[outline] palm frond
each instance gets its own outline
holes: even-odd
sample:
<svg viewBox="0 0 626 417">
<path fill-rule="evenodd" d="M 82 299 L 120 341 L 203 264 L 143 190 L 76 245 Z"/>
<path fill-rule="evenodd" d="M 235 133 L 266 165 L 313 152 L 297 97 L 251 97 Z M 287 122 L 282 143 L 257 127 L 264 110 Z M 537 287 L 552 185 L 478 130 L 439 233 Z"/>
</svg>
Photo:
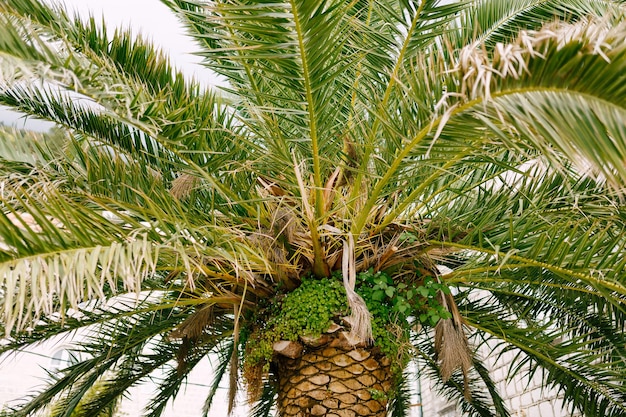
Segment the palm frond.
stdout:
<svg viewBox="0 0 626 417">
<path fill-rule="evenodd" d="M 124 317 L 119 308 L 113 311 L 113 316 L 119 315 L 122 320 L 116 320 L 101 322 L 102 327 L 88 330 L 103 330 L 107 332 L 107 340 L 88 332 L 78 351 L 86 358 L 67 368 L 59 375 L 53 375 L 53 380 L 50 386 L 38 394 L 34 394 L 28 403 L 15 409 L 13 415 L 20 416 L 26 416 L 53 403 L 58 395 L 63 394 L 65 405 L 58 407 L 63 416 L 69 416 L 84 395 L 96 382 L 101 380 L 109 372 L 115 368 L 117 363 L 128 355 L 136 357 L 151 339 L 165 330 L 170 329 L 177 318 L 172 316 L 168 319 L 167 311 L 163 316 L 163 320 L 159 320 L 157 326 L 147 324 L 154 323 L 154 314 L 150 311 L 131 317 Z M 157 365 L 152 362 L 146 361 L 146 369 Z M 137 326 L 143 326 L 144 331 L 136 332 Z M 93 317 L 87 309 L 86 314 Z M 161 356 L 156 360 L 164 360 Z M 76 318 L 74 322 L 81 322 Z M 48 328 L 40 330 L 45 332 Z"/>
<path fill-rule="evenodd" d="M 33 39 L 29 44 L 22 39 L 22 45 L 8 44 L 4 52 L 8 55 L 3 64 L 10 63 L 16 75 L 3 90 L 2 103 L 74 129 L 81 134 L 96 138 L 137 158 L 142 158 L 159 172 L 196 170 L 198 175 L 209 181 L 232 202 L 246 199 L 233 196 L 231 189 L 242 187 L 234 186 L 250 181 L 247 174 L 240 164 L 231 165 L 232 161 L 243 159 L 255 146 L 236 133 L 232 113 L 222 99 L 209 92 L 204 92 L 197 83 L 186 81 L 182 74 L 173 70 L 165 58 L 140 37 L 134 40 L 130 31 L 117 31 L 109 40 L 105 27 L 91 19 L 85 22 L 77 18 L 71 19 L 62 11 L 44 6 L 32 1 L 18 1 L 7 6 L 7 22 L 20 21 Z M 24 32 L 14 25 L 7 25 L 8 37 L 17 43 Z M 40 87 L 33 83 L 33 78 L 45 82 Z M 52 48 L 54 42 L 61 44 L 59 48 Z M 55 55 L 54 64 L 48 56 Z M 186 151 L 191 147 L 195 148 L 193 152 Z M 38 52 L 42 48 L 47 55 Z M 227 185 L 223 181 L 235 181 Z M 138 148 L 144 151 L 135 153 Z"/>
<path fill-rule="evenodd" d="M 485 301 L 492 302 L 496 299 L 478 301 L 469 307 L 469 311 L 476 311 L 476 317 L 471 312 L 469 321 L 472 326 L 506 342 L 524 353 L 519 362 L 515 362 L 510 365 L 511 373 L 519 373 L 516 369 L 528 366 L 529 376 L 540 371 L 547 385 L 557 388 L 564 397 L 565 401 L 588 416 L 619 416 L 624 414 L 624 390 L 621 382 L 623 378 L 623 353 L 615 352 L 623 347 L 623 336 L 615 336 L 615 326 L 607 321 L 594 328 L 596 340 L 585 342 L 582 328 L 579 335 L 567 333 L 558 328 L 558 324 L 547 324 L 535 325 L 527 315 L 512 314 L 510 320 L 502 320 L 501 315 L 498 319 L 497 330 L 494 326 L 494 316 L 490 316 L 487 309 L 497 314 L 498 307 L 490 304 L 488 308 L 479 308 L 477 304 Z M 594 315 L 583 308 L 579 308 L 580 320 L 589 320 Z M 583 394 L 589 401 L 578 401 Z M 593 360 L 589 362 L 591 352 L 596 352 Z M 570 305 L 569 309 L 574 312 L 575 307 Z M 599 332 L 604 333 L 598 339 Z M 583 361 L 578 359 L 587 356 Z M 516 313 L 522 311 L 515 308 Z"/>
<path fill-rule="evenodd" d="M 389 415 L 392 417 L 402 417 L 408 415 L 410 411 L 412 391 L 410 387 L 411 377 L 406 370 L 405 370 L 401 377 L 401 381 L 399 382 L 394 394 L 394 396 L 389 405 Z"/>
<path fill-rule="evenodd" d="M 419 371 L 419 377 L 427 377 L 433 382 L 438 393 L 457 405 L 464 415 L 479 417 L 508 417 L 510 414 L 492 379 L 489 373 L 481 363 L 481 359 L 476 355 L 474 359 L 474 367 L 471 373 L 465 378 L 459 371 L 448 380 L 444 382 L 438 365 L 435 359 L 436 354 L 427 334 L 415 334 L 414 347 L 417 351 L 416 360 Z"/>
<path fill-rule="evenodd" d="M 146 408 L 146 417 L 157 417 L 161 415 L 169 401 L 175 398 L 190 373 L 201 360 L 205 360 L 209 353 L 215 352 L 217 346 L 232 336 L 232 320 L 217 321 L 209 330 L 210 337 L 208 337 L 187 347 L 184 345 L 188 342 L 183 339 L 182 346 L 177 346 L 179 356 L 181 353 L 180 349 L 184 349 L 184 362 L 180 363 L 176 366 L 170 366 L 157 388 L 156 394 Z M 164 356 L 160 354 L 157 356 Z"/>
<path fill-rule="evenodd" d="M 507 52 L 502 51 L 494 61 L 501 76 L 494 74 L 493 85 L 483 76 L 469 75 L 468 71 L 492 71 L 487 69 L 490 64 L 470 64 L 471 56 L 478 57 L 482 53 L 466 51 L 459 62 L 464 82 L 461 92 L 481 101 L 486 98 L 493 106 L 486 111 L 480 110 L 475 115 L 500 138 L 520 136 L 548 156 L 567 155 L 576 163 L 583 165 L 586 161 L 616 186 L 624 176 L 622 166 L 614 159 L 623 152 L 623 146 L 617 138 L 623 137 L 619 122 L 624 106 L 621 92 L 620 69 L 624 64 L 624 54 L 621 40 L 624 36 L 624 27 L 608 15 L 604 20 L 584 20 L 572 25 L 561 24 L 530 34 L 522 34 L 516 44 Z M 514 129 L 514 135 L 506 134 L 499 128 L 501 120 L 509 124 L 509 133 Z M 531 79 L 540 81 L 536 85 Z"/>
<path fill-rule="evenodd" d="M 275 399 L 276 395 L 275 388 L 272 383 L 267 383 L 263 385 L 263 389 L 259 400 L 255 404 L 251 411 L 251 417 L 271 417 L 273 416 L 272 412 L 274 411 Z"/>
<path fill-rule="evenodd" d="M 219 388 L 219 385 L 222 383 L 229 368 L 234 347 L 234 343 L 224 342 L 217 351 L 217 365 L 213 367 L 214 375 L 210 388 L 203 407 L 203 417 L 208 417 L 212 405 Z"/>
<path fill-rule="evenodd" d="M 518 37 L 521 30 L 538 30 L 547 22 L 556 20 L 573 22 L 590 15 L 604 16 L 623 9 L 624 5 L 623 1 L 590 1 L 582 0 L 565 3 L 560 1 L 548 0 L 517 0 L 505 2 L 494 1 L 476 1 L 462 12 L 456 29 L 458 32 L 453 35 L 454 45 L 459 48 L 474 42 L 484 43 L 492 51 L 498 43 L 506 44 Z"/>
</svg>

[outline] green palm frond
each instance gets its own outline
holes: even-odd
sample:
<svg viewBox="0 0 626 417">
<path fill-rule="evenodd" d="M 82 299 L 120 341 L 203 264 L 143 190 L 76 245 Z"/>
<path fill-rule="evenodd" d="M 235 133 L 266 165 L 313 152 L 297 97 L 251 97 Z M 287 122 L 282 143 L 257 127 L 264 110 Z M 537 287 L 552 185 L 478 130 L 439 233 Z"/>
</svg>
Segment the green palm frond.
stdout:
<svg viewBox="0 0 626 417">
<path fill-rule="evenodd" d="M 132 153 L 139 149 L 146 159 L 157 171 L 182 171 L 188 169 L 231 172 L 242 169 L 239 165 L 229 166 L 231 162 L 244 158 L 248 151 L 244 136 L 236 135 L 232 127 L 232 116 L 227 107 L 213 94 L 202 91 L 197 83 L 187 82 L 181 74 L 172 70 L 166 58 L 159 54 L 150 54 L 154 47 L 140 38 L 130 42 L 131 31 L 118 31 L 108 40 L 105 28 L 97 25 L 93 19 L 84 24 L 79 20 L 73 21 L 64 13 L 55 9 L 44 10 L 37 2 L 20 2 L 13 5 L 11 12 L 21 18 L 28 18 L 29 27 L 34 26 L 31 34 L 35 39 L 29 51 L 20 54 L 14 45 L 7 45 L 4 52 L 22 68 L 21 78 L 42 73 L 37 68 L 47 68 L 46 79 L 69 94 L 59 94 L 54 90 L 17 84 L 4 91 L 0 101 L 28 113 L 69 127 L 81 134 L 97 138 L 118 149 Z M 56 39 L 64 45 L 54 64 L 50 67 L 48 57 L 37 53 L 40 44 L 45 46 L 46 38 Z M 215 185 L 232 198 L 227 187 L 216 181 Z M 12 38 L 19 38 L 20 30 L 13 27 Z M 214 114 L 214 117 L 199 117 L 205 114 Z M 62 75 L 50 77 L 56 71 Z M 195 152 L 185 151 L 191 146 Z"/>
<path fill-rule="evenodd" d="M 510 374 L 520 373 L 516 370 L 526 365 L 528 374 L 541 373 L 546 386 L 553 386 L 563 395 L 565 400 L 586 415 L 594 416 L 607 415 L 623 415 L 624 389 L 620 382 L 623 365 L 623 335 L 616 335 L 610 320 L 597 324 L 590 336 L 598 339 L 585 341 L 586 335 L 581 334 L 587 330 L 581 328 L 579 335 L 564 332 L 558 327 L 560 323 L 534 324 L 523 317 L 512 316 L 509 320 L 497 319 L 484 309 L 479 309 L 474 305 L 469 308 L 476 312 L 476 319 L 469 319 L 470 325 L 523 352 L 518 361 L 510 365 Z M 568 314 L 579 314 L 579 322 L 587 327 L 591 325 L 593 313 L 582 308 L 574 312 L 575 307 L 569 307 Z M 498 303 L 490 310 L 498 315 Z M 578 401 L 581 395 L 592 400 L 586 401 Z M 588 361 L 592 356 L 595 362 L 591 365 Z M 587 356 L 581 362 L 582 355 Z M 607 364 L 602 362 L 608 358 Z"/>
<path fill-rule="evenodd" d="M 401 417 L 406 416 L 409 412 L 411 404 L 411 397 L 412 391 L 410 387 L 410 382 L 411 382 L 409 373 L 405 371 L 401 377 L 401 381 L 396 389 L 396 392 L 392 401 L 389 407 L 389 415 L 392 417 Z"/>
<path fill-rule="evenodd" d="M 621 19 L 619 13 L 613 17 L 609 14 L 604 21 L 584 20 L 572 25 L 560 24 L 532 34 L 522 35 L 509 51 L 490 60 L 479 50 L 466 47 L 459 58 L 459 70 L 464 81 L 459 92 L 468 95 L 469 101 L 451 112 L 455 114 L 473 113 L 479 124 L 489 128 L 510 146 L 524 146 L 513 143 L 510 139 L 519 137 L 548 156 L 565 155 L 582 164 L 586 161 L 613 183 L 619 184 L 625 173 L 614 158 L 623 152 L 620 143 L 613 138 L 622 137 L 619 119 L 624 108 L 620 68 L 624 65 L 621 41 L 624 26 L 618 23 Z M 454 115 L 445 129 L 455 129 Z M 585 139 L 591 137 L 598 142 L 591 142 Z M 599 149 L 606 149 L 607 153 L 598 153 Z M 489 101 L 489 106 L 484 107 L 484 100 Z M 480 71 L 484 75 L 476 76 Z"/>
<path fill-rule="evenodd" d="M 206 335 L 189 350 L 186 339 L 172 338 L 163 335 L 173 331 L 194 312 L 193 305 L 181 305 L 175 301 L 180 294 L 167 297 L 158 292 L 153 294 L 146 294 L 143 301 L 137 302 L 129 298 L 121 299 L 113 306 L 102 305 L 98 307 L 80 308 L 78 313 L 62 322 L 58 320 L 51 320 L 35 328 L 33 334 L 16 339 L 2 350 L 11 351 L 18 346 L 23 347 L 54 335 L 68 336 L 78 331 L 85 335 L 76 351 L 82 358 L 80 362 L 63 370 L 61 375 L 53 375 L 55 382 L 51 387 L 35 396 L 28 407 L 15 410 L 16 415 L 25 415 L 47 406 L 50 400 L 63 392 L 71 384 L 71 390 L 63 395 L 63 403 L 57 403 L 57 410 L 69 416 L 80 403 L 81 412 L 91 415 L 121 398 L 130 387 L 147 380 L 157 371 L 167 370 L 163 379 L 163 386 L 154 398 L 150 409 L 157 415 L 167 402 L 176 395 L 187 375 L 197 363 L 222 342 L 225 334 L 232 334 L 232 321 L 222 318 L 215 321 L 206 331 Z M 90 400 L 88 404 L 79 402 L 86 391 L 97 381 L 101 388 Z M 181 359 L 178 364 L 172 362 L 178 355 Z M 99 334 L 108 334 L 105 341 Z M 156 321 L 159 325 L 153 326 Z"/>
<path fill-rule="evenodd" d="M 250 280 L 254 271 L 263 271 L 269 267 L 265 259 L 253 249 L 239 241 L 240 237 L 217 225 L 210 229 L 191 221 L 186 224 L 182 233 L 180 227 L 184 217 L 176 216 L 176 212 L 164 212 L 162 201 L 153 201 L 135 190 L 126 203 L 115 186 L 115 195 L 97 195 L 103 191 L 110 192 L 110 188 L 99 187 L 91 192 L 72 195 L 72 200 L 52 183 L 38 183 L 36 187 L 21 185 L 22 180 L 14 179 L 15 189 L 5 183 L 5 195 L 12 211 L 0 214 L 0 221 L 7 232 L 3 241 L 6 248 L 1 251 L 5 259 L 0 266 L 3 285 L 15 290 L 5 293 L 3 303 L 5 317 L 4 330 L 9 333 L 12 327 L 23 328 L 32 319 L 70 306 L 76 308 L 78 300 L 107 296 L 117 291 L 118 277 L 123 276 L 123 291 L 141 291 L 141 282 L 172 261 L 180 265 L 177 274 L 187 275 L 188 283 L 193 286 L 191 277 L 198 273 L 203 276 L 209 271 L 197 261 L 197 254 L 202 253 L 205 261 L 227 262 L 220 277 L 226 280 L 229 275 L 234 285 L 241 279 Z M 39 207 L 34 201 L 44 195 L 47 202 L 45 208 Z M 104 216 L 105 212 L 112 214 L 110 221 Z M 169 197 L 168 206 L 172 207 L 173 198 Z M 141 223 L 137 217 L 150 220 Z M 257 293 L 258 289 L 250 289 L 250 293 Z M 110 185 L 116 186 L 114 176 Z M 85 206 L 93 208 L 85 212 Z"/>
<path fill-rule="evenodd" d="M 263 389 L 260 398 L 253 407 L 251 411 L 251 417 L 270 417 L 276 414 L 272 412 L 274 412 L 275 399 L 276 395 L 275 388 L 272 384 L 268 383 L 263 385 Z"/>
<path fill-rule="evenodd" d="M 230 365 L 234 347 L 234 343 L 227 341 L 218 347 L 216 354 L 217 365 L 213 366 L 214 374 L 215 374 L 208 394 L 203 407 L 203 417 L 208 417 L 212 405 L 219 388 L 220 383 L 224 380 Z"/>
<path fill-rule="evenodd" d="M 447 382 L 442 380 L 440 369 L 437 363 L 436 354 L 427 334 L 418 333 L 414 342 L 416 353 L 416 361 L 419 371 L 418 378 L 427 377 L 433 382 L 438 393 L 458 405 L 464 415 L 476 417 L 507 417 L 511 415 L 487 369 L 481 362 L 481 358 L 476 355 L 473 359 L 473 372 L 466 378 L 457 371 Z M 468 380 L 472 382 L 467 385 Z"/>
<path fill-rule="evenodd" d="M 172 327 L 172 319 L 158 321 L 158 326 L 146 326 L 154 320 L 153 313 L 148 311 L 142 315 L 136 315 L 132 318 L 125 314 L 119 314 L 121 320 L 101 322 L 102 329 L 97 327 L 93 330 L 104 330 L 108 336 L 106 340 L 88 335 L 78 351 L 87 358 L 64 370 L 62 374 L 54 377 L 54 383 L 43 391 L 33 396 L 27 406 L 14 410 L 15 415 L 22 415 L 26 416 L 49 405 L 59 394 L 69 390 L 64 397 L 67 405 L 59 409 L 68 417 L 92 385 L 103 378 L 121 360 L 127 355 L 131 356 L 140 354 L 141 350 L 151 338 Z M 69 326 L 75 327 L 82 320 L 68 320 Z M 137 325 L 141 325 L 143 320 L 145 331 L 140 333 L 136 332 Z M 40 331 L 47 332 L 47 327 Z M 159 364 L 154 364 L 155 369 Z"/>
<path fill-rule="evenodd" d="M 506 44 L 517 38 L 521 30 L 536 30 L 540 28 L 547 22 L 556 20 L 567 21 L 575 21 L 588 15 L 604 16 L 622 8 L 625 2 L 612 0 L 591 2 L 585 1 L 572 1 L 565 4 L 561 1 L 547 0 L 516 0 L 505 2 L 494 1 L 475 1 L 475 7 L 467 8 L 460 15 L 460 20 L 455 28 L 456 32 L 453 36 L 455 46 L 461 48 L 470 43 L 478 41 L 487 45 L 492 50 L 498 42 Z"/>
<path fill-rule="evenodd" d="M 584 167 L 586 161 L 618 187 L 623 175 L 621 166 L 617 161 L 622 152 L 614 138 L 620 137 L 619 92 L 623 83 L 613 83 L 609 80 L 618 80 L 612 70 L 600 78 L 609 82 L 601 86 L 589 77 L 573 77 L 552 73 L 553 68 L 576 68 L 581 57 L 562 50 L 563 55 L 532 59 L 527 64 L 528 72 L 523 72 L 516 80 L 513 75 L 501 80 L 496 73 L 488 84 L 490 97 L 485 97 L 486 90 L 481 90 L 481 96 L 466 102 L 456 100 L 454 94 L 462 94 L 462 84 L 448 84 L 449 108 L 431 124 L 423 123 L 414 137 L 407 137 L 403 150 L 381 167 L 388 172 L 379 182 L 367 207 L 374 207 L 376 199 L 395 193 L 399 189 L 397 179 L 413 177 L 415 167 L 424 171 L 427 177 L 418 177 L 416 192 L 406 195 L 404 203 L 400 194 L 400 207 L 409 207 L 428 185 L 424 180 L 433 181 L 458 166 L 466 166 L 468 159 L 477 154 L 484 158 L 485 151 L 491 149 L 499 153 L 501 149 L 491 147 L 503 140 L 521 154 L 529 150 L 529 141 L 557 164 L 563 164 L 562 154 L 570 155 Z M 602 95 L 608 101 L 595 103 L 589 95 L 592 88 L 595 92 L 605 89 Z M 600 153 L 589 137 L 597 138 L 612 152 Z M 617 56 L 610 66 L 603 66 L 604 70 L 621 64 Z M 599 64 L 600 56 L 591 56 L 587 59 Z M 485 128 L 493 131 L 496 135 L 485 135 Z M 406 183 L 402 182 L 401 192 L 407 189 Z M 431 167 L 421 162 L 426 157 Z M 536 75 L 549 71 L 551 76 Z M 392 212 L 394 216 L 404 212 L 397 210 Z M 560 109 L 552 114 L 546 109 Z M 609 105 L 612 96 L 618 101 Z M 478 66 L 470 71 L 483 71 Z M 415 88 L 411 94 L 424 89 Z M 491 83 L 498 85 L 498 89 L 491 87 Z M 532 159 L 534 153 L 530 153 L 527 160 Z M 485 106 L 487 101 L 495 107 Z M 361 216 L 364 223 L 366 214 Z M 438 87 L 446 90 L 446 85 Z"/>
<path fill-rule="evenodd" d="M 186 351 L 185 340 L 182 341 L 182 346 L 177 346 L 177 355 L 181 356 L 181 349 L 185 349 L 184 354 L 184 362 L 180 362 L 175 366 L 170 365 L 165 373 L 163 380 L 157 387 L 157 392 L 145 409 L 148 411 L 145 416 L 160 416 L 170 401 L 175 398 L 181 388 L 191 372 L 198 363 L 212 353 L 216 352 L 216 345 L 215 340 L 218 335 L 220 342 L 232 335 L 232 321 L 229 323 L 222 323 L 221 335 L 217 331 L 219 326 L 214 326 L 210 330 L 215 336 L 199 342 L 197 342 Z M 171 352 L 157 352 L 154 357 L 171 356 Z"/>
<path fill-rule="evenodd" d="M 521 339 L 511 344 L 528 353 L 533 373 L 540 367 L 547 371 L 546 380 L 559 380 L 555 385 L 568 386 L 562 393 L 575 405 L 575 395 L 589 395 L 590 381 L 599 376 L 611 387 L 620 380 L 623 367 L 623 332 L 614 330 L 623 328 L 625 322 L 623 281 L 618 253 L 623 245 L 623 224 L 619 207 L 607 202 L 602 193 L 581 198 L 587 190 L 602 186 L 587 178 L 575 181 L 559 174 L 541 175 L 542 180 L 539 184 L 532 180 L 532 170 L 526 178 L 515 183 L 515 187 L 509 194 L 499 195 L 488 189 L 477 191 L 483 195 L 468 205 L 459 201 L 448 206 L 444 212 L 446 217 L 467 218 L 468 225 L 460 241 L 472 240 L 475 244 L 466 246 L 466 256 L 461 256 L 450 266 L 458 269 L 445 278 L 449 283 L 484 291 L 478 300 L 460 303 L 471 326 L 483 330 L 493 325 L 487 332 L 495 338 L 506 339 L 514 333 Z M 610 412 L 620 416 L 619 405 L 624 393 L 618 390 L 603 392 L 598 398 Z M 585 415 L 599 415 L 596 401 L 582 406 Z M 577 361 L 583 351 L 587 359 L 594 355 L 593 362 Z M 471 252 L 485 254 L 483 259 L 475 263 L 479 258 L 472 260 Z M 507 314 L 511 328 L 500 327 Z M 558 200 L 547 196 L 556 193 L 562 195 Z"/>
</svg>

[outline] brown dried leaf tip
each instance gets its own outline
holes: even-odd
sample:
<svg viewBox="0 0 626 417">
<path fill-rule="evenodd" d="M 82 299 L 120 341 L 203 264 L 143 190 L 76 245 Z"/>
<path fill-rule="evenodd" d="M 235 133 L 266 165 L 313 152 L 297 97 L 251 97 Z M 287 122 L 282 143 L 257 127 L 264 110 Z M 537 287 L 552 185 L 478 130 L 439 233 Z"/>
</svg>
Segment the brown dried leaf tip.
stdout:
<svg viewBox="0 0 626 417">
<path fill-rule="evenodd" d="M 435 349 L 440 367 L 441 375 L 444 381 L 448 381 L 455 370 L 461 369 L 464 379 L 465 393 L 465 397 L 469 400 L 471 396 L 469 391 L 468 374 L 473 362 L 472 357 L 472 353 L 463 326 L 463 320 L 453 298 L 450 294 L 441 294 L 442 303 L 453 316 L 449 319 L 440 319 L 435 328 Z"/>
<path fill-rule="evenodd" d="M 172 182 L 170 193 L 175 199 L 181 200 L 189 196 L 197 184 L 198 178 L 189 174 L 182 174 Z"/>
</svg>

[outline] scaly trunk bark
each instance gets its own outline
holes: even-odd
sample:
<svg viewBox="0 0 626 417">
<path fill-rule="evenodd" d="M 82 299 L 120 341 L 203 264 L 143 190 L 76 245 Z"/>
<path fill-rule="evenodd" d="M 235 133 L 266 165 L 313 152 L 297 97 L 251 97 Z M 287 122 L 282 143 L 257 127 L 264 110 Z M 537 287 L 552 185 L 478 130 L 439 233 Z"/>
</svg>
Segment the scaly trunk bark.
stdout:
<svg viewBox="0 0 626 417">
<path fill-rule="evenodd" d="M 392 379 L 389 359 L 384 356 L 377 347 L 365 346 L 353 347 L 338 335 L 334 335 L 330 343 L 314 348 L 308 346 L 294 358 L 278 355 L 273 362 L 277 365 L 278 383 L 278 408 L 280 417 L 303 417 L 316 416 L 339 417 L 386 417 L 387 397 L 392 387 Z"/>
</svg>

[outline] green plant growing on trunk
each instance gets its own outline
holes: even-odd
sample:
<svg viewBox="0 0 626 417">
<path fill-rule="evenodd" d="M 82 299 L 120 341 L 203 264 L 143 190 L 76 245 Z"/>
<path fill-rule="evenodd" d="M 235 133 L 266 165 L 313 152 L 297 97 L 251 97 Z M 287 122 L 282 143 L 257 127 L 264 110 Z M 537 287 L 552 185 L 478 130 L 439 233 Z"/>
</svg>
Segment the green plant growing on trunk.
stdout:
<svg viewBox="0 0 626 417">
<path fill-rule="evenodd" d="M 73 19 L 62 7 L 34 0 L 5 0 L 0 3 L 0 104 L 57 124 L 55 135 L 0 133 L 0 329 L 7 336 L 0 353 L 15 352 L 59 335 L 86 333 L 77 364 L 61 372 L 26 403 L 9 411 L 11 416 L 30 416 L 54 403 L 52 416 L 95 415 L 120 399 L 135 384 L 163 375 L 144 415 L 157 417 L 179 392 L 190 372 L 207 356 L 214 358 L 215 376 L 202 413 L 207 416 L 220 381 L 229 379 L 231 408 L 243 371 L 256 416 L 330 415 L 396 416 L 405 415 L 409 360 L 468 416 L 510 416 L 476 348 L 483 343 L 517 353 L 509 373 L 542 374 L 545 386 L 556 388 L 567 404 L 585 416 L 626 417 L 626 319 L 624 187 L 626 180 L 626 82 L 626 5 L 618 0 L 472 0 L 459 2 L 396 0 L 215 0 L 162 0 L 181 20 L 208 68 L 226 80 L 222 89 L 207 88 L 176 71 L 159 49 L 125 29 L 110 32 L 94 19 Z"/>
</svg>

